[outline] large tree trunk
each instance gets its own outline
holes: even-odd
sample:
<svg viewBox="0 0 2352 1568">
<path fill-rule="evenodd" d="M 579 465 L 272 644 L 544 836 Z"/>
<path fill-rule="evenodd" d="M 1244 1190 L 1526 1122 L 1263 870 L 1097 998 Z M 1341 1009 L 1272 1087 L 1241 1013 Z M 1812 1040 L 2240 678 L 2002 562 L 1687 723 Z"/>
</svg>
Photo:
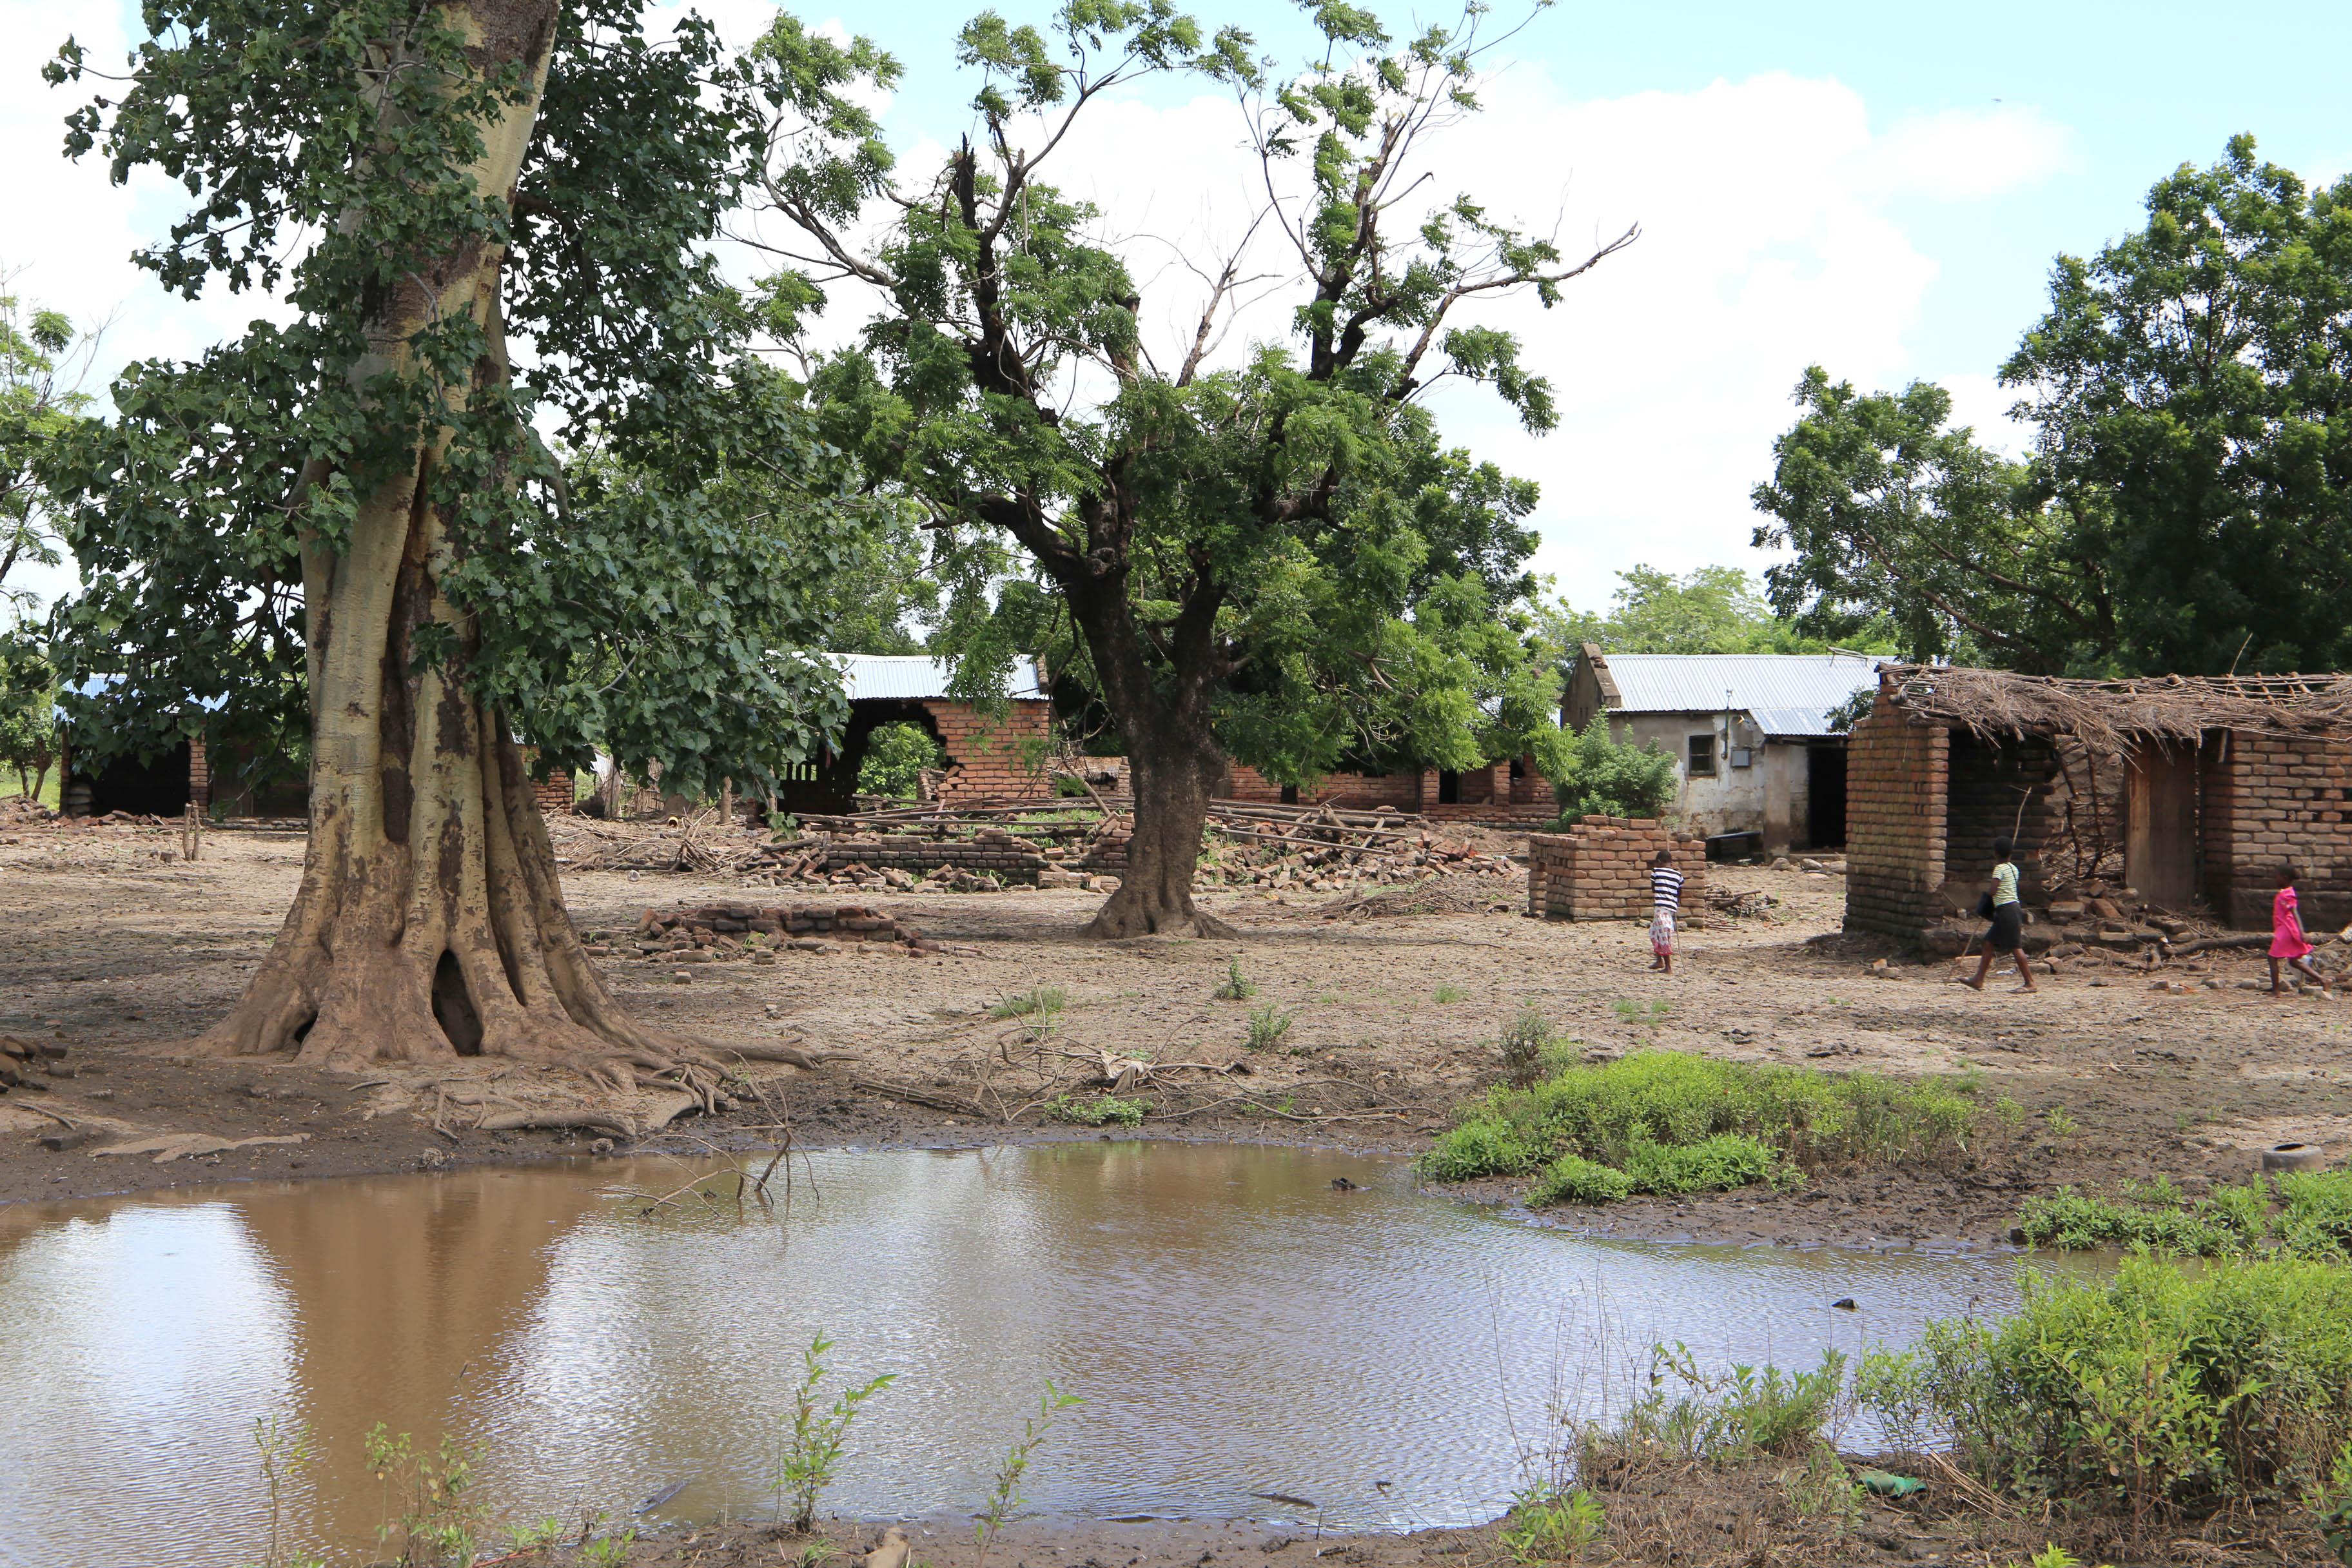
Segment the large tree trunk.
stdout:
<svg viewBox="0 0 2352 1568">
<path fill-rule="evenodd" d="M 439 590 L 454 547 L 430 491 L 446 432 L 416 450 L 407 471 L 365 496 L 343 549 L 307 540 L 304 554 L 312 736 L 310 830 L 302 880 L 278 938 L 245 997 L 196 1047 L 216 1055 L 293 1054 L 302 1061 L 343 1068 L 481 1055 L 567 1064 L 621 1087 L 638 1067 L 695 1078 L 717 1063 L 701 1053 L 639 1030 L 622 1018 L 565 914 L 548 836 L 508 727 L 465 691 L 461 663 L 476 637 L 472 620 Z M 373 351 L 352 373 L 357 385 L 383 374 L 415 374 L 414 336 L 431 322 L 469 314 L 488 331 L 492 352 L 475 370 L 478 388 L 507 374 L 498 298 L 502 251 L 472 241 L 419 263 L 367 326 Z M 484 193 L 510 194 L 530 139 L 559 9 L 558 0 L 478 6 L 469 15 L 482 69 L 520 60 L 532 74 L 532 94 L 484 130 L 486 154 L 471 172 Z M 413 637 L 428 621 L 448 627 L 460 651 L 450 665 L 411 673 Z"/>
<path fill-rule="evenodd" d="M 1129 745 L 1129 766 L 1135 805 L 1134 832 L 1128 847 L 1128 863 L 1119 886 L 1086 930 L 1087 935 L 1100 937 L 1176 936 L 1230 937 L 1239 934 L 1231 926 L 1195 908 L 1192 888 L 1209 800 L 1223 769 L 1221 756 L 1207 735 L 1160 735 Z"/>
</svg>

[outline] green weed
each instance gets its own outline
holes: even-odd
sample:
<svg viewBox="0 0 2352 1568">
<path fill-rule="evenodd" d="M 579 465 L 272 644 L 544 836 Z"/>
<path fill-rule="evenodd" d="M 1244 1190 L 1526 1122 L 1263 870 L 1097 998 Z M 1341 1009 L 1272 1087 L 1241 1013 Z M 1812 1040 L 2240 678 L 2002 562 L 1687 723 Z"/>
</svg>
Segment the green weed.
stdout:
<svg viewBox="0 0 2352 1568">
<path fill-rule="evenodd" d="M 1140 1127 L 1146 1109 L 1141 1102 L 1123 1100 L 1104 1094 L 1083 1100 L 1065 1094 L 1055 1098 L 1044 1108 L 1044 1113 L 1050 1119 L 1076 1125 L 1096 1127 L 1112 1124 L 1129 1127 Z"/>
<path fill-rule="evenodd" d="M 1753 1137 L 1738 1133 L 1718 1133 L 1694 1144 L 1663 1144 L 1644 1140 L 1634 1142 L 1625 1155 L 1624 1169 L 1635 1193 L 1673 1196 L 1694 1193 L 1728 1191 L 1769 1179 L 1779 1157 Z"/>
<path fill-rule="evenodd" d="M 1036 1414 L 1025 1418 L 1024 1435 L 1010 1447 L 975 1526 L 976 1568 L 985 1568 L 990 1544 L 1005 1519 L 1026 1503 L 1018 1489 L 1038 1447 L 1044 1443 L 1060 1413 L 1083 1402 L 1078 1397 L 1062 1393 L 1050 1381 L 1045 1384 Z"/>
<path fill-rule="evenodd" d="M 1240 1001 L 1254 997 L 1258 992 L 1258 986 L 1244 975 L 1239 967 L 1237 959 L 1229 959 L 1226 979 L 1212 992 L 1216 1000 Z"/>
<path fill-rule="evenodd" d="M 474 1468 L 482 1449 L 444 1436 L 436 1453 L 418 1454 L 407 1432 L 393 1437 L 384 1423 L 378 1423 L 364 1438 L 365 1463 L 380 1485 L 382 1519 L 377 1533 L 380 1543 L 399 1542 L 396 1561 L 406 1568 L 437 1568 L 471 1563 L 477 1552 L 487 1509 L 473 1497 Z"/>
<path fill-rule="evenodd" d="M 2073 1137 L 2080 1129 L 2079 1125 L 2063 1107 L 2052 1107 L 2045 1113 L 2045 1123 L 2053 1137 L 2063 1140 Z"/>
<path fill-rule="evenodd" d="M 315 1464 L 315 1449 L 310 1427 L 299 1420 L 285 1421 L 274 1414 L 254 1421 L 253 1439 L 259 1457 L 259 1467 L 268 1498 L 268 1554 L 263 1568 L 303 1568 L 318 1560 L 305 1558 L 287 1559 L 281 1555 L 280 1531 L 284 1486 L 296 1475 Z"/>
<path fill-rule="evenodd" d="M 1441 984 L 1433 992 L 1433 1001 L 1442 1005 L 1449 1005 L 1460 1002 L 1466 998 L 1468 993 L 1462 988 L 1452 984 Z"/>
<path fill-rule="evenodd" d="M 1571 1154 L 1563 1156 L 1545 1168 L 1529 1191 L 1527 1201 L 1530 1206 L 1538 1207 L 1564 1202 L 1591 1205 L 1619 1200 L 1634 1193 L 1634 1178 L 1616 1169 Z"/>
<path fill-rule="evenodd" d="M 1836 1413 L 1843 1392 L 1845 1358 L 1836 1352 L 1825 1352 L 1821 1366 L 1811 1372 L 1785 1373 L 1773 1365 L 1736 1364 L 1720 1373 L 1703 1373 L 1685 1345 L 1653 1346 L 1649 1390 L 1633 1403 L 1614 1430 L 1586 1433 L 1587 1465 L 1612 1455 L 1664 1453 L 1684 1459 L 1724 1466 L 1762 1457 L 1801 1458 L 1821 1446 L 1822 1430 Z"/>
<path fill-rule="evenodd" d="M 566 1522 L 559 1517 L 548 1516 L 530 1525 L 515 1527 L 509 1533 L 509 1550 L 512 1555 L 529 1555 L 548 1552 L 562 1542 L 566 1531 Z"/>
<path fill-rule="evenodd" d="M 1506 1082 L 1515 1089 L 1530 1088 L 1543 1074 L 1545 1054 L 1552 1040 L 1552 1027 L 1542 1013 L 1530 1005 L 1524 1007 L 1501 1039 L 1501 1052 Z"/>
<path fill-rule="evenodd" d="M 2221 1186 L 2192 1203 L 2167 1178 L 2146 1184 L 2125 1183 L 2121 1198 L 2112 1199 L 2066 1189 L 2024 1204 L 2015 1222 L 2029 1245 L 2071 1250 L 2112 1246 L 2206 1258 L 2276 1249 L 2293 1256 L 2341 1264 L 2352 1261 L 2352 1172 L 2301 1172 Z"/>
<path fill-rule="evenodd" d="M 2028 1114 L 2021 1103 L 2004 1093 L 1996 1097 L 1992 1108 L 1997 1120 L 2005 1131 L 2013 1133 L 2023 1125 Z"/>
<path fill-rule="evenodd" d="M 835 1345 L 820 1331 L 803 1352 L 803 1377 L 795 1389 L 789 1429 L 782 1433 L 772 1489 L 778 1492 L 780 1508 L 788 1500 L 792 1508 L 792 1528 L 804 1532 L 813 1528 L 818 1497 L 835 1477 L 845 1450 L 845 1435 L 866 1400 L 896 1381 L 896 1373 L 879 1374 L 864 1384 L 845 1390 L 829 1406 L 819 1406 L 816 1391 L 826 1372 L 822 1359 Z"/>
<path fill-rule="evenodd" d="M 1268 1004 L 1254 1010 L 1249 1015 L 1245 1047 L 1251 1051 L 1265 1051 L 1278 1047 L 1297 1016 L 1297 1013 L 1283 1013 L 1276 1004 Z"/>
<path fill-rule="evenodd" d="M 579 1562 L 593 1568 L 624 1568 L 630 1559 L 637 1537 L 635 1526 L 627 1526 L 616 1532 L 599 1537 L 583 1544 L 578 1558 Z"/>
<path fill-rule="evenodd" d="M 1067 1007 L 1068 994 L 1061 988 L 1038 986 L 1024 992 L 1007 995 L 995 1003 L 989 1008 L 989 1017 L 1000 1020 L 1024 1019 L 1042 1024 L 1051 1022 Z"/>
<path fill-rule="evenodd" d="M 1577 1561 L 1587 1548 L 1601 1541 L 1606 1529 L 1603 1506 L 1584 1489 L 1563 1489 L 1547 1483 L 1517 1492 L 1499 1534 L 1501 1544 L 1515 1562 L 1531 1568 L 1534 1564 Z"/>
</svg>

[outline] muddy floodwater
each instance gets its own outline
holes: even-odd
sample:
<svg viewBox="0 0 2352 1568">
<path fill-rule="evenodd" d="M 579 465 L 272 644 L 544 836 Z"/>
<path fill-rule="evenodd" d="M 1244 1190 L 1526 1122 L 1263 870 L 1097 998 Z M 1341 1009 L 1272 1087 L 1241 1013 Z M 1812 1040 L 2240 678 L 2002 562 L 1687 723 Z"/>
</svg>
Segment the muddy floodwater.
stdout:
<svg viewBox="0 0 2352 1568">
<path fill-rule="evenodd" d="M 656 1215 L 616 1188 L 667 1193 L 694 1173 L 672 1162 L 605 1163 L 193 1190 L 0 1212 L 0 1564 L 232 1564 L 258 1557 L 268 1518 L 252 1435 L 257 1417 L 306 1425 L 320 1458 L 284 1485 L 285 1538 L 341 1553 L 373 1544 L 383 1505 L 361 1454 L 372 1426 L 479 1446 L 479 1492 L 500 1522 L 605 1509 L 623 1515 L 677 1482 L 659 1518 L 766 1511 L 777 1430 L 812 1334 L 831 1336 L 835 1383 L 896 1374 L 865 1408 L 826 1510 L 889 1518 L 969 1511 L 1047 1380 L 1077 1396 L 1024 1484 L 1032 1511 L 1074 1515 L 1321 1520 L 1331 1527 L 1412 1526 L 1488 1518 L 1516 1485 L 1556 1396 L 1591 1412 L 1623 1396 L 1652 1341 L 1684 1341 L 1704 1358 L 1813 1365 L 1823 1350 L 1907 1342 L 1927 1316 L 2000 1312 L 2015 1302 L 2011 1258 L 1721 1248 L 1602 1241 L 1418 1193 L 1406 1165 L 1293 1149 L 1091 1141 L 992 1151 L 835 1151 L 796 1161 L 790 1214 Z"/>
</svg>

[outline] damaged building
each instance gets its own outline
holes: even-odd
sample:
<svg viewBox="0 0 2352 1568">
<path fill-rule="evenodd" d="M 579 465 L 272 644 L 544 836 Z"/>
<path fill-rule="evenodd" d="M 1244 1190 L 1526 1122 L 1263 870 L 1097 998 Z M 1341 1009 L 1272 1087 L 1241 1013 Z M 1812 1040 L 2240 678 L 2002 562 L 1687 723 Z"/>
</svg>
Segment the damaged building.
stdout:
<svg viewBox="0 0 2352 1568">
<path fill-rule="evenodd" d="M 1848 746 L 1847 929 L 1920 940 L 1955 917 L 1969 916 L 1990 879 L 1996 838 L 2015 838 L 2029 910 L 2095 884 L 2121 890 L 2151 914 L 2193 915 L 2241 929 L 2266 929 L 2281 862 L 2297 864 L 2305 920 L 2315 928 L 2352 921 L 2352 677 L 2336 675 L 2061 679 L 1970 668 L 1883 665 L 1870 713 L 1853 727 Z"/>
</svg>

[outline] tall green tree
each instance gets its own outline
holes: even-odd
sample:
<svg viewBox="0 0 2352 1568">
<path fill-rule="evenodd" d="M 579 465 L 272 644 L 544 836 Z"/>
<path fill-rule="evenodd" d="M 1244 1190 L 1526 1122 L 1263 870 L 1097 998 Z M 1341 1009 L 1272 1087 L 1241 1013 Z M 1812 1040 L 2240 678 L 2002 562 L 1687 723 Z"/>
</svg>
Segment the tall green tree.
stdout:
<svg viewBox="0 0 2352 1568">
<path fill-rule="evenodd" d="M 955 59 L 981 74 L 973 132 L 937 166 L 904 179 L 862 97 L 899 83 L 900 66 L 865 40 L 836 47 L 784 16 L 758 47 L 779 97 L 767 204 L 799 234 L 765 293 L 771 322 L 791 339 L 844 292 L 862 316 L 853 346 L 811 359 L 810 395 L 831 438 L 855 454 L 870 485 L 923 505 L 951 592 L 940 640 L 960 655 L 959 681 L 985 691 L 1017 649 L 1045 647 L 1101 701 L 1124 735 L 1138 805 L 1127 877 L 1088 929 L 1104 937 L 1223 930 L 1193 907 L 1191 888 L 1208 799 L 1234 757 L 1291 779 L 1382 748 L 1455 768 L 1480 762 L 1481 689 L 1509 722 L 1541 722 L 1544 704 L 1496 612 L 1524 595 L 1534 488 L 1444 444 L 1423 397 L 1446 376 L 1485 383 L 1538 431 L 1555 422 L 1549 390 L 1506 333 L 1461 319 L 1478 303 L 1523 289 L 1556 304 L 1561 285 L 1631 240 L 1632 233 L 1576 259 L 1501 225 L 1467 198 L 1423 201 L 1437 128 L 1476 109 L 1475 79 L 1486 65 L 1477 11 L 1396 42 L 1366 10 L 1332 4 L 1309 7 L 1325 48 L 1299 75 L 1277 79 L 1239 29 L 1207 30 L 1161 0 L 1068 0 L 1043 29 L 983 13 L 956 36 Z M 1109 93 L 1146 77 L 1185 73 L 1234 90 L 1268 193 L 1249 231 L 1280 252 L 1195 258 L 1207 289 L 1193 331 L 1156 350 L 1141 331 L 1139 268 L 1090 209 L 1045 181 L 1044 170 Z M 1261 264 L 1290 285 L 1289 334 L 1222 358 L 1212 352 Z M 887 218 L 878 235 L 859 226 L 870 202 Z"/>
<path fill-rule="evenodd" d="M 1793 550 L 1793 557 L 1765 573 L 1771 604 L 1806 633 L 1839 641 L 1890 623 L 1893 639 L 1908 658 L 1991 664 L 2039 673 L 2060 673 L 2100 664 L 2114 643 L 2114 611 L 2105 555 L 2108 533 L 2081 494 L 2055 498 L 2031 466 L 2010 461 L 1979 444 L 1971 428 L 1950 424 L 1950 395 L 1934 384 L 1916 383 L 1898 395 L 1860 393 L 1815 366 L 1809 369 L 1794 394 L 1803 415 L 1775 444 L 1774 477 L 1752 492 L 1754 505 L 1776 520 L 1755 530 L 1756 546 Z"/>
<path fill-rule="evenodd" d="M 2146 225 L 2087 259 L 2061 256 L 2052 275 L 2050 309 L 2000 370 L 2038 433 L 2030 462 L 2009 463 L 1949 422 L 1950 398 L 1932 384 L 1866 395 L 1812 369 L 1797 390 L 1805 413 L 1776 446 L 1776 474 L 1753 498 L 1775 521 L 1758 528 L 1758 543 L 1791 547 L 1795 558 L 1769 574 L 1774 605 L 1827 636 L 1867 615 L 1891 615 L 1914 658 L 1950 657 L 2047 673 L 2180 673 L 2341 668 L 2352 661 L 2352 178 L 2318 191 L 2257 156 L 2252 137 L 2239 136 L 2211 168 L 2181 167 L 2149 191 Z"/>
<path fill-rule="evenodd" d="M 284 1054 L 341 1066 L 476 1053 L 566 1064 L 618 1083 L 642 1069 L 701 1083 L 714 1058 L 622 1015 L 575 938 L 527 778 L 524 749 L 576 766 L 598 745 L 690 788 L 722 772 L 755 784 L 803 756 L 842 709 L 831 672 L 772 652 L 801 639 L 824 548 L 786 549 L 706 478 L 746 451 L 821 485 L 825 459 L 784 384 L 742 352 L 748 322 L 706 246 L 738 197 L 756 118 L 717 37 L 690 16 L 665 40 L 646 37 L 632 0 L 352 0 L 292 7 L 233 0 L 152 0 L 126 83 L 72 114 L 68 152 L 102 151 L 119 182 L 143 166 L 167 170 L 194 199 L 167 238 L 137 257 L 171 290 L 273 289 L 289 311 L 192 363 L 134 364 L 113 389 L 119 419 L 66 441 L 48 478 L 75 505 L 65 528 L 88 584 L 56 617 L 63 676 L 113 682 L 77 724 L 118 744 L 156 744 L 198 697 L 253 705 L 307 696 L 311 826 L 302 881 L 279 936 L 245 997 L 199 1044 L 217 1054 Z M 535 422 L 573 453 L 604 455 L 570 486 Z M 59 83 L 84 74 L 83 50 L 69 43 L 49 73 Z"/>
<path fill-rule="evenodd" d="M 78 334 L 69 318 L 50 309 L 26 309 L 0 275 L 0 605 L 20 614 L 32 597 L 29 590 L 10 584 L 11 574 L 25 565 L 56 566 L 61 562 L 54 520 L 54 501 L 41 483 L 36 469 L 51 445 L 85 416 L 90 399 L 79 387 L 73 362 L 80 360 L 85 369 L 88 360 L 77 350 Z M 90 346 L 89 338 L 79 339 L 81 351 Z"/>
</svg>

